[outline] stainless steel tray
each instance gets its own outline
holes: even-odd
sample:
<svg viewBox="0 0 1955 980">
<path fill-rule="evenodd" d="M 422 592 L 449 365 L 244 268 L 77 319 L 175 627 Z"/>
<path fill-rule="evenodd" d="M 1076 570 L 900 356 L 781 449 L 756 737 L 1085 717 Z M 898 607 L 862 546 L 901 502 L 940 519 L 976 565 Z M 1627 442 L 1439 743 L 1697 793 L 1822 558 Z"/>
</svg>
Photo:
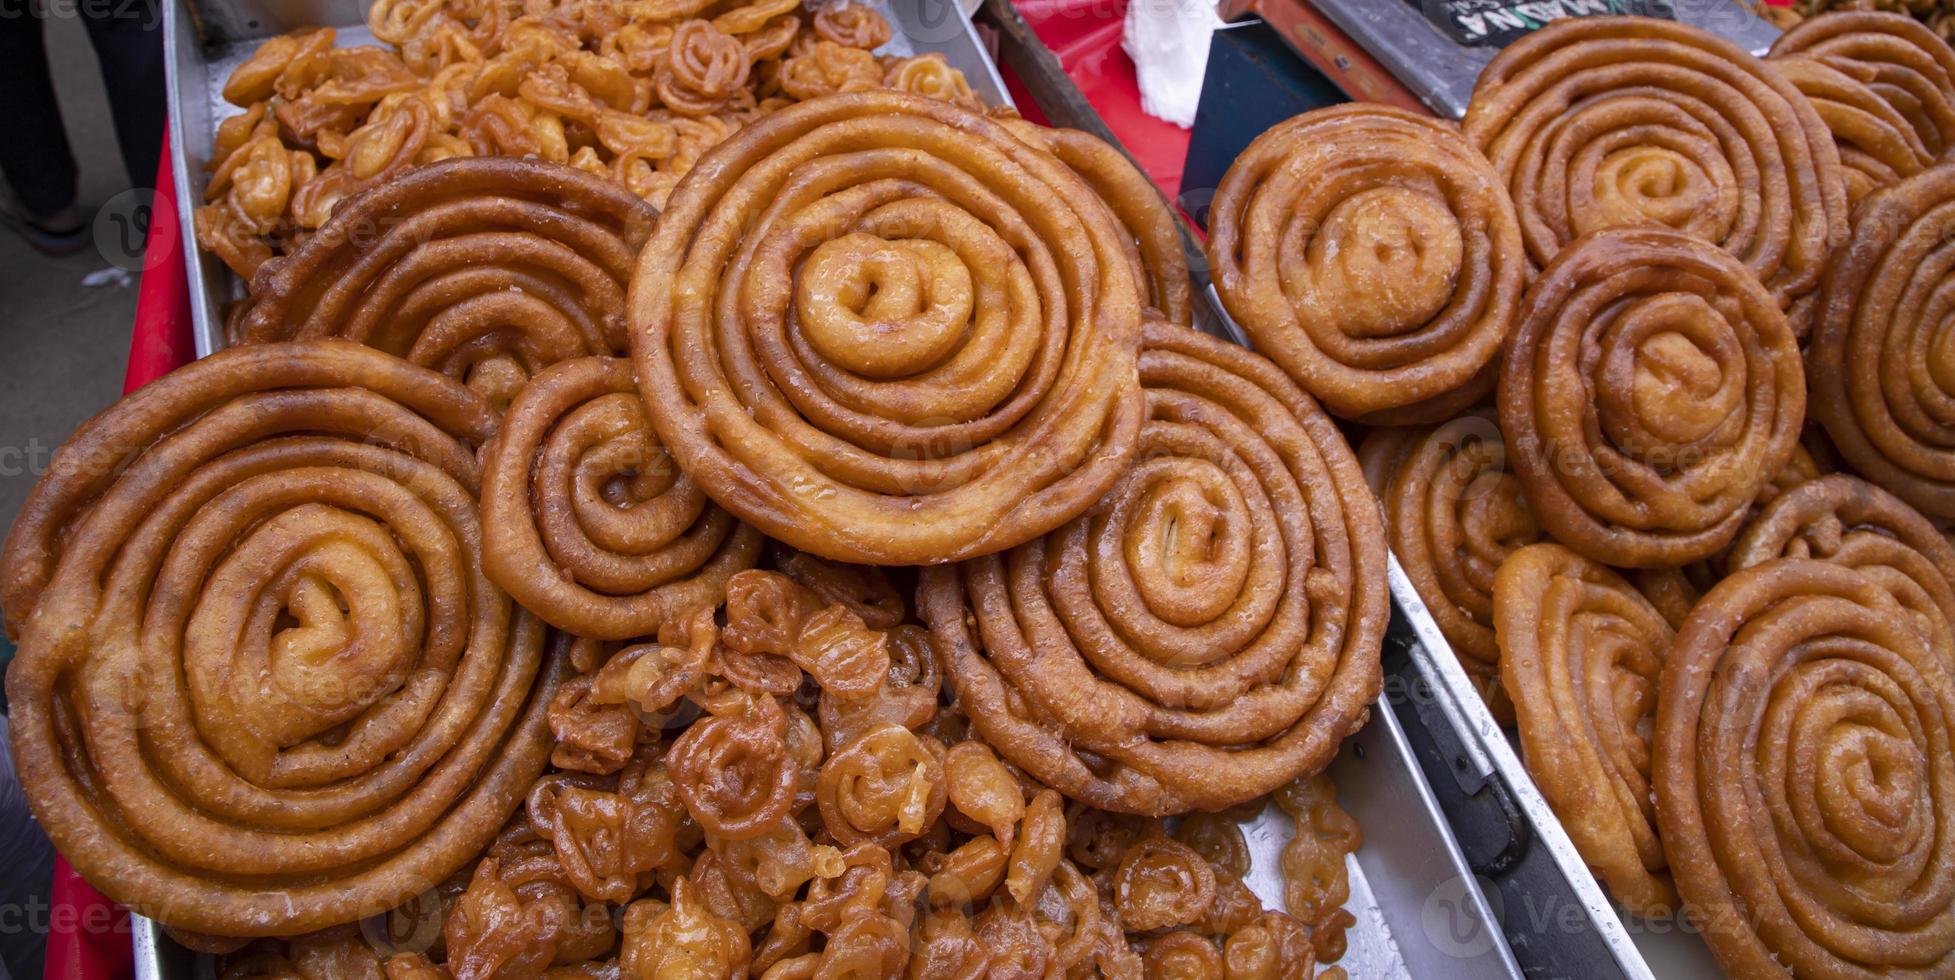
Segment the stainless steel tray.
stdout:
<svg viewBox="0 0 1955 980">
<path fill-rule="evenodd" d="M 171 144 L 184 255 L 188 268 L 196 350 L 200 357 L 224 346 L 224 312 L 228 302 L 242 294 L 242 285 L 222 262 L 198 249 L 190 216 L 202 203 L 208 175 L 206 166 L 215 129 L 223 119 L 242 111 L 221 98 L 222 85 L 234 68 L 248 58 L 263 39 L 306 25 L 334 26 L 340 46 L 374 43 L 363 21 L 368 2 L 361 0 L 165 0 L 164 23 Z M 992 104 L 1013 105 L 1010 95 L 963 9 L 953 0 L 861 0 L 884 14 L 895 29 L 891 41 L 878 52 L 905 56 L 920 51 L 941 51 L 950 65 L 962 71 L 976 93 Z"/>
<path fill-rule="evenodd" d="M 1364 846 L 1351 858 L 1351 897 L 1346 906 L 1356 920 L 1342 965 L 1356 978 L 1507 978 L 1521 976 L 1491 907 L 1478 887 L 1394 709 L 1381 698 L 1365 727 L 1348 741 L 1330 770 L 1342 802 L 1364 829 Z M 198 0 L 171 0 L 164 13 L 179 212 L 187 214 L 202 201 L 207 153 L 216 123 L 238 110 L 217 95 L 223 81 L 260 39 L 312 22 L 341 26 L 340 43 L 368 41 L 358 0 Z M 966 75 L 976 91 L 995 104 L 1011 104 L 1011 98 L 964 11 L 951 0 L 872 0 L 899 29 L 889 51 L 938 50 Z M 187 220 L 184 232 L 199 357 L 223 347 L 223 307 L 242 287 L 221 263 L 200 253 Z M 213 975 L 210 958 L 193 955 L 169 939 L 155 923 L 138 917 L 135 923 L 136 976 L 141 980 L 205 980 Z M 1273 809 L 1244 826 L 1255 859 L 1248 884 L 1269 907 L 1283 907 L 1279 852 L 1292 835 L 1288 819 Z M 1203 324 L 1214 333 L 1233 329 L 1234 325 L 1204 315 Z"/>
</svg>

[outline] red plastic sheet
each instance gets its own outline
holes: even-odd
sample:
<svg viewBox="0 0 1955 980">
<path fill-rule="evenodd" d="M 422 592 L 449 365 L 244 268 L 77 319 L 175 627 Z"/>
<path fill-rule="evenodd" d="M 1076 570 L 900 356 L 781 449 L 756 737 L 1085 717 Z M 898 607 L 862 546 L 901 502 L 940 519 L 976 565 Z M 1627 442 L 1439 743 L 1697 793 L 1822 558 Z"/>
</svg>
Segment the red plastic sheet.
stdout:
<svg viewBox="0 0 1955 980">
<path fill-rule="evenodd" d="M 1063 68 L 1121 142 L 1171 201 L 1178 194 L 1191 131 L 1148 115 L 1142 110 L 1135 66 L 1120 46 L 1128 0 L 1016 0 L 1015 6 L 1041 40 L 1057 55 Z M 1014 98 L 1028 118 L 1043 122 L 1019 80 L 1007 69 L 1003 72 Z"/>
</svg>

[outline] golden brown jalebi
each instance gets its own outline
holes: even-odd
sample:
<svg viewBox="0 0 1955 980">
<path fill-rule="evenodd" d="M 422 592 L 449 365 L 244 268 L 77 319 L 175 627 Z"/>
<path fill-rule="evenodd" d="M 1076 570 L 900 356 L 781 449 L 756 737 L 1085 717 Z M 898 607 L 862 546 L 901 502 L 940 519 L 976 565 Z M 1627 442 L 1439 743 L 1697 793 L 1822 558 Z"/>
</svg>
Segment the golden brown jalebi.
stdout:
<svg viewBox="0 0 1955 980">
<path fill-rule="evenodd" d="M 602 905 L 583 901 L 551 852 L 551 844 L 520 819 L 507 828 L 477 865 L 466 888 L 446 914 L 442 930 L 448 969 L 455 977 L 486 977 L 539 974 L 550 965 L 576 963 L 604 953 L 616 942 L 616 930 Z"/>
<path fill-rule="evenodd" d="M 751 124 L 710 152 L 677 189 L 633 280 L 634 356 L 653 427 L 685 472 L 722 506 L 774 538 L 829 558 L 886 564 L 944 562 L 996 551 L 1048 531 L 1099 499 L 1130 461 L 1141 412 L 1134 365 L 1141 306 L 1118 226 L 1087 185 L 1063 165 L 987 119 L 943 102 L 878 91 L 792 105 Z"/>
<path fill-rule="evenodd" d="M 1806 20 L 1781 36 L 1771 49 L 1772 59 L 1793 55 L 1809 57 L 1862 80 L 1903 117 L 1931 158 L 1941 158 L 1955 147 L 1955 49 L 1923 24 L 1903 14 L 1867 10 L 1838 12 Z"/>
<path fill-rule="evenodd" d="M 1492 386 L 1492 364 L 1515 318 L 1527 266 L 1514 210 L 1494 169 L 1450 127 L 1403 110 L 1371 104 L 1354 104 L 1304 113 L 1260 135 L 1231 165 L 1218 188 L 1211 211 L 1208 257 L 1218 294 L 1228 311 L 1255 343 L 1333 413 L 1383 424 L 1439 422 L 1483 400 Z"/>
<path fill-rule="evenodd" d="M 1511 189 L 1529 254 L 1537 266 L 1546 266 L 1568 243 L 1599 229 L 1656 222 L 1688 233 L 1728 250 L 1763 281 L 1803 334 L 1828 252 L 1845 239 L 1848 209 L 1837 149 L 1826 127 L 1805 97 L 1772 67 L 1717 35 L 1676 21 L 1636 17 L 1582 17 L 1560 19 L 1506 47 L 1481 73 L 1463 124 L 1464 135 L 1485 152 Z"/>
<path fill-rule="evenodd" d="M 1812 391 L 1811 410 L 1843 457 L 1862 475 L 1931 516 L 1955 519 L 1955 353 L 1951 340 L 1949 283 L 1955 282 L 1955 259 L 1946 246 L 1955 225 L 1955 164 L 1942 164 L 1868 197 L 1856 213 L 1852 242 L 1838 254 L 1828 271 L 1818 321 L 1807 353 L 1807 372 Z"/>
<path fill-rule="evenodd" d="M 813 12 L 812 25 L 814 33 L 822 39 L 848 47 L 873 50 L 885 45 L 892 37 L 891 27 L 886 19 L 869 7 L 855 2 L 823 3 Z"/>
<path fill-rule="evenodd" d="M 1771 64 L 1806 97 L 1833 136 L 1839 152 L 1849 205 L 1856 205 L 1873 191 L 1919 172 L 1934 160 L 1909 122 L 1872 86 L 1872 72 L 1862 66 L 1845 65 L 1851 75 L 1816 58 L 1794 55 L 1771 58 Z"/>
<path fill-rule="evenodd" d="M 793 51 L 781 62 L 776 82 L 783 93 L 795 99 L 806 100 L 837 94 L 870 91 L 882 87 L 883 70 L 872 52 L 819 39 L 803 51 Z"/>
<path fill-rule="evenodd" d="M 1730 542 L 1766 483 L 1787 465 L 1798 445 L 1807 400 L 1800 353 L 1785 318 L 1757 279 L 1732 256 L 1682 232 L 1647 226 L 1600 231 L 1573 244 L 1543 271 L 1531 288 L 1525 313 L 1505 352 L 1499 392 L 1499 415 L 1512 463 L 1536 521 L 1553 537 L 1593 560 L 1619 567 L 1673 567 L 1710 557 Z"/>
<path fill-rule="evenodd" d="M 983 110 L 983 103 L 975 95 L 962 72 L 949 65 L 943 54 L 936 52 L 925 53 L 895 60 L 884 70 L 883 85 L 892 90 L 954 102 L 974 109 Z"/>
<path fill-rule="evenodd" d="M 1084 131 L 1040 126 L 1025 120 L 1006 120 L 1020 137 L 1047 149 L 1090 184 L 1134 241 L 1135 280 L 1145 285 L 1147 306 L 1167 320 L 1183 327 L 1192 325 L 1193 292 L 1179 221 L 1158 189 L 1120 149 Z"/>
<path fill-rule="evenodd" d="M 561 651 L 545 654 L 542 624 L 519 609 L 482 574 L 476 449 L 496 431 L 489 402 L 442 376 L 353 343 L 322 342 L 250 346 L 204 359 L 140 390 L 78 429 L 26 502 L 4 549 L 4 614 L 20 648 L 7 680 L 14 759 L 38 821 L 72 864 L 111 897 L 179 928 L 230 936 L 291 935 L 389 910 L 478 856 L 522 800 L 551 750 L 544 713 L 560 675 Z"/>
<path fill-rule="evenodd" d="M 1909 613 L 1933 647 L 1955 662 L 1955 549 L 1927 519 L 1893 495 L 1852 476 L 1831 475 L 1802 484 L 1777 496 L 1744 528 L 1731 550 L 1726 567 L 1732 572 L 1781 557 L 1814 558 L 1850 567 L 1886 588 Z"/>
<path fill-rule="evenodd" d="M 1657 686 L 1673 632 L 1662 613 L 1617 574 L 1557 544 L 1542 543 L 1519 550 L 1500 568 L 1493 597 L 1503 684 L 1514 705 L 1521 748 L 1529 771 L 1583 857 L 1624 907 L 1641 916 L 1666 917 L 1677 911 L 1677 899 L 1658 839 L 1650 775 L 1649 725 L 1655 717 Z"/>
<path fill-rule="evenodd" d="M 1280 863 L 1284 878 L 1285 904 L 1291 914 L 1309 928 L 1315 962 L 1328 963 L 1342 958 L 1346 949 L 1346 930 L 1355 923 L 1355 917 L 1343 907 L 1350 897 L 1349 858 L 1361 846 L 1363 835 L 1354 818 L 1337 803 L 1335 785 L 1327 775 L 1319 774 L 1289 783 L 1271 795 L 1275 804 L 1293 819 L 1293 835 L 1281 852 Z"/>
<path fill-rule="evenodd" d="M 1224 947 L 1224 977 L 1245 980 L 1304 980 L 1315 975 L 1314 951 L 1307 928 L 1292 917 L 1276 912 L 1265 912 L 1256 922 L 1230 935 Z M 1334 971 L 1325 971 L 1326 977 Z"/>
<path fill-rule="evenodd" d="M 1385 613 L 1385 549 L 1375 503 L 1347 446 L 1328 418 L 1272 364 L 1253 354 L 1186 329 L 1150 322 L 1140 370 L 1149 405 L 1139 464 L 1091 511 L 1048 535 L 1001 555 L 925 571 L 918 598 L 960 702 L 976 730 L 999 752 L 1041 781 L 1096 807 L 1146 814 L 1228 808 L 1325 766 L 1342 738 L 1361 724 L 1381 681 L 1378 654 Z"/>
<path fill-rule="evenodd" d="M 747 51 L 738 38 L 720 31 L 712 22 L 692 20 L 680 24 L 667 42 L 666 52 L 655 77 L 655 90 L 665 106 L 682 115 L 703 116 L 725 109 L 736 93 L 744 93 L 750 67 Z"/>
<path fill-rule="evenodd" d="M 1124 925 L 1139 932 L 1197 924 L 1207 914 L 1214 900 L 1214 871 L 1207 861 L 1189 847 L 1168 837 L 1149 837 L 1128 848 L 1112 878 L 1113 901 Z"/>
<path fill-rule="evenodd" d="M 629 363 L 619 358 L 579 358 L 547 368 L 520 392 L 509 408 L 502 432 L 485 455 L 482 494 L 487 573 L 525 607 L 555 626 L 589 638 L 621 639 L 654 634 L 664 621 L 698 607 L 721 605 L 729 578 L 754 564 L 761 550 L 761 536 L 715 506 L 672 462 L 648 429 Z"/>
<path fill-rule="evenodd" d="M 1370 484 L 1383 501 L 1392 550 L 1450 646 L 1497 718 L 1511 719 L 1511 708 L 1499 686 L 1499 651 L 1494 639 L 1491 595 L 1495 572 L 1511 553 L 1544 537 L 1529 509 L 1518 479 L 1508 466 L 1506 447 L 1492 411 L 1476 410 L 1433 428 L 1372 430 L 1358 451 Z"/>
<path fill-rule="evenodd" d="M 233 333 L 239 343 L 338 337 L 358 341 L 446 373 L 505 405 L 529 377 L 554 362 L 584 355 L 624 351 L 624 291 L 636 251 L 650 235 L 655 211 L 618 187 L 569 168 L 536 160 L 456 159 L 416 169 L 345 203 L 328 223 L 294 253 L 266 265 L 252 283 L 252 303 Z"/>
<path fill-rule="evenodd" d="M 210 151 L 206 204 L 193 215 L 198 241 L 242 277 L 300 244 L 328 220 L 337 204 L 412 167 L 458 156 L 526 156 L 585 169 L 659 206 L 701 151 L 754 117 L 793 99 L 845 89 L 887 87 L 979 106 L 963 74 L 934 53 L 877 59 L 871 52 L 893 37 L 889 23 L 869 5 L 827 2 L 810 12 L 793 0 L 573 0 L 381 0 L 369 7 L 368 28 L 384 46 L 339 47 L 331 28 L 305 28 L 267 40 L 227 79 L 222 95 L 242 111 L 221 121 Z"/>
<path fill-rule="evenodd" d="M 1727 974 L 1741 978 L 1866 975 L 1944 976 L 1955 970 L 1955 855 L 1947 845 L 1955 815 L 1955 746 L 1950 743 L 1950 719 L 1955 717 L 1955 674 L 1877 579 L 1829 562 L 1788 557 L 1736 571 L 1702 599 L 1677 634 L 1661 676 L 1654 741 L 1654 778 L 1660 839 L 1685 907 Z"/>
</svg>

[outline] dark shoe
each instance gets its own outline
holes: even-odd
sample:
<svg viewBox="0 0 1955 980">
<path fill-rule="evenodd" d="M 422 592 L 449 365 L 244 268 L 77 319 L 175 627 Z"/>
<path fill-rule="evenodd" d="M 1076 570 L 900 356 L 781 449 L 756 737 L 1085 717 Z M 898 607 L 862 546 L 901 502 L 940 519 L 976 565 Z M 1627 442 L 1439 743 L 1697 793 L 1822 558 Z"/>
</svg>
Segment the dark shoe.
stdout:
<svg viewBox="0 0 1955 980">
<path fill-rule="evenodd" d="M 0 200 L 0 223 L 20 236 L 35 250 L 50 256 L 67 256 L 86 250 L 90 242 L 89 228 L 72 205 L 46 214 L 30 213 L 13 200 Z"/>
</svg>

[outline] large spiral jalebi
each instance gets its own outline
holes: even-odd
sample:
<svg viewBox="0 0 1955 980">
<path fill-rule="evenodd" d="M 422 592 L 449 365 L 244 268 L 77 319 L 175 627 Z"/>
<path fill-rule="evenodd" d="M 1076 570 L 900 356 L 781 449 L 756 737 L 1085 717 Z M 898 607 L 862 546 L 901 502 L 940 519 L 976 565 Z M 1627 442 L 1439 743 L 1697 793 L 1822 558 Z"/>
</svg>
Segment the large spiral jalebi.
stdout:
<svg viewBox="0 0 1955 980">
<path fill-rule="evenodd" d="M 829 558 L 883 564 L 946 562 L 1000 550 L 1045 533 L 1099 499 L 1130 462 L 1141 405 L 1134 373 L 1141 304 L 1125 234 L 1088 185 L 1054 157 L 1013 136 L 1004 126 L 946 102 L 887 92 L 862 92 L 782 109 L 744 128 L 704 156 L 675 192 L 633 280 L 633 349 L 653 428 L 684 469 L 719 504 L 772 537 Z"/>
<path fill-rule="evenodd" d="M 244 343 L 336 337 L 357 341 L 447 374 L 504 404 L 542 367 L 572 357 L 625 351 L 625 290 L 637 250 L 649 236 L 656 211 L 608 180 L 536 159 L 464 158 L 419 167 L 342 203 L 327 223 L 294 252 L 262 267 L 252 281 L 250 304 L 233 328 L 233 340 Z"/>
<path fill-rule="evenodd" d="M 1839 564 L 1789 557 L 1739 570 L 1709 592 L 1678 631 L 1662 673 L 1654 740 L 1654 779 L 1660 837 L 1684 905 L 1727 974 L 1738 977 L 1883 975 L 1944 976 L 1955 970 L 1955 853 L 1948 844 L 1955 821 L 1955 752 L 1949 722 L 1955 715 L 1955 671 L 1878 581 Z"/>
<path fill-rule="evenodd" d="M 1676 567 L 1711 556 L 1731 541 L 1765 484 L 1784 468 L 1797 448 L 1807 402 L 1800 352 L 1784 317 L 1756 277 L 1728 253 L 1668 228 L 1642 227 L 1600 231 L 1572 245 L 1542 272 L 1531 288 L 1526 311 L 1505 352 L 1499 394 L 1501 428 L 1534 516 L 1553 537 L 1589 558 L 1616 567 Z"/>
<path fill-rule="evenodd" d="M 561 670 L 544 649 L 542 623 L 520 610 L 482 573 L 476 449 L 495 432 L 491 403 L 442 376 L 350 342 L 250 345 L 209 357 L 149 385 L 83 426 L 59 453 L 7 539 L 4 608 L 20 649 L 7 678 L 14 755 L 36 818 L 68 860 L 117 900 L 182 928 L 226 935 L 291 935 L 386 911 L 441 881 L 484 851 L 541 771 L 550 747 L 544 713 Z"/>
<path fill-rule="evenodd" d="M 1692 234 L 1734 254 L 1767 285 L 1802 333 L 1810 319 L 1811 299 L 1830 250 L 1845 238 L 1848 209 L 1837 149 L 1826 127 L 1805 97 L 1771 66 L 1717 35 L 1675 21 L 1635 17 L 1562 19 L 1507 46 L 1481 73 L 1462 127 L 1466 137 L 1486 153 L 1512 192 L 1529 254 L 1542 267 L 1573 240 L 1599 229 L 1654 222 Z"/>
<path fill-rule="evenodd" d="M 1844 458 L 1861 474 L 1931 516 L 1955 518 L 1955 350 L 1950 313 L 1955 306 L 1949 287 L 1955 280 L 1955 258 L 1945 246 L 1955 229 L 1955 164 L 1939 165 L 1872 195 L 1856 211 L 1852 240 L 1830 266 L 1807 359 L 1812 411 Z"/>
<path fill-rule="evenodd" d="M 1042 781 L 1094 806 L 1144 814 L 1221 809 L 1253 798 L 1325 765 L 1343 737 L 1360 725 L 1380 684 L 1379 648 L 1386 612 L 1385 547 L 1377 510 L 1354 458 L 1329 418 L 1272 364 L 1245 350 L 1182 328 L 1152 321 L 1140 365 L 1148 404 L 1139 462 L 1094 510 L 1011 552 L 925 572 L 919 600 L 958 698 L 976 730 L 1010 760 Z"/>
<path fill-rule="evenodd" d="M 1219 298 L 1257 346 L 1335 414 L 1388 425 L 1443 421 L 1484 400 L 1494 380 L 1491 366 L 1514 320 L 1527 266 L 1512 205 L 1490 165 L 1450 127 L 1407 111 L 1356 103 L 1299 115 L 1262 134 L 1231 165 L 1213 200 L 1208 254 Z"/>
</svg>

